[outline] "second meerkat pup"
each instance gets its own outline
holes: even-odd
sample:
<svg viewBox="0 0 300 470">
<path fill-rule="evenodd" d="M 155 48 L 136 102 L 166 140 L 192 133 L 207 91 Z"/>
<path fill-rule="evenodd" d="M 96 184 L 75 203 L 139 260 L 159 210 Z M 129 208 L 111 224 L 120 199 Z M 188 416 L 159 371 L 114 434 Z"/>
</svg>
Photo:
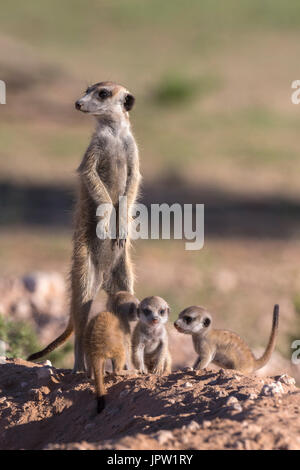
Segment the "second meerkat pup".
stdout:
<svg viewBox="0 0 300 470">
<path fill-rule="evenodd" d="M 251 373 L 263 367 L 268 362 L 275 347 L 276 339 L 278 330 L 279 312 L 279 306 L 275 304 L 273 314 L 273 320 L 270 338 L 264 354 L 258 359 L 254 356 L 251 350 L 244 340 L 237 334 L 228 330 L 220 330 L 212 328 L 212 318 L 208 311 L 203 307 L 197 306 L 188 307 L 179 314 L 179 318 L 174 322 L 174 326 L 179 332 L 192 335 L 193 345 L 198 357 L 194 365 L 194 369 L 198 370 L 206 368 L 211 362 L 223 368 L 239 370 L 243 373 Z"/>
<path fill-rule="evenodd" d="M 170 311 L 169 306 L 165 300 L 157 296 L 151 296 L 142 300 L 138 308 L 138 313 L 139 321 L 134 330 L 132 337 L 132 362 L 136 369 L 143 373 L 167 374 L 171 372 L 171 358 L 168 346 L 168 337 L 165 325 L 167 323 Z"/>
<path fill-rule="evenodd" d="M 107 311 L 100 313 L 90 320 L 87 326 L 84 339 L 84 348 L 87 364 L 87 371 L 89 378 L 94 375 L 97 399 L 97 412 L 99 413 L 105 408 L 105 398 L 106 390 L 104 382 L 105 366 L 106 359 L 112 359 L 113 363 L 113 372 L 117 374 L 122 374 L 125 364 L 129 368 L 129 362 L 131 348 L 130 337 L 130 327 L 129 322 L 138 320 L 137 311 L 139 301 L 133 295 L 125 291 L 121 291 L 110 297 L 107 304 Z"/>
</svg>

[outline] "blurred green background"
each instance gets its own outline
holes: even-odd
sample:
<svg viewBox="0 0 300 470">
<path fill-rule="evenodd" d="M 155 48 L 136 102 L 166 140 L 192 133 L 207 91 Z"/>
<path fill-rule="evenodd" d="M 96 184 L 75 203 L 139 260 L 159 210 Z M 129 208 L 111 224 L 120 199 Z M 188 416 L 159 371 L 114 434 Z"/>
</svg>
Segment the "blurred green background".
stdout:
<svg viewBox="0 0 300 470">
<path fill-rule="evenodd" d="M 204 249 L 198 252 L 186 252 L 182 241 L 137 241 L 133 247 L 137 275 L 136 290 L 140 297 L 154 293 L 166 297 L 174 313 L 193 303 L 204 304 L 215 314 L 217 325 L 237 330 L 254 346 L 264 345 L 269 331 L 273 303 L 280 302 L 283 318 L 278 348 L 286 357 L 290 356 L 291 339 L 300 335 L 299 293 L 300 289 L 299 242 L 300 223 L 299 138 L 300 107 L 291 103 L 291 82 L 300 78 L 300 2 L 279 0 L 191 0 L 187 2 L 176 0 L 113 0 L 107 1 L 59 0 L 12 0 L 0 6 L 0 78 L 7 83 L 7 105 L 0 105 L 0 194 L 2 202 L 0 233 L 1 276 L 18 275 L 31 270 L 57 270 L 67 275 L 71 250 L 71 211 L 76 181 L 75 170 L 87 145 L 93 126 L 92 119 L 75 111 L 74 103 L 88 85 L 101 80 L 112 80 L 124 84 L 136 97 L 136 105 L 131 114 L 133 129 L 139 145 L 143 178 L 141 198 L 145 202 L 189 202 L 205 204 L 206 236 Z"/>
</svg>

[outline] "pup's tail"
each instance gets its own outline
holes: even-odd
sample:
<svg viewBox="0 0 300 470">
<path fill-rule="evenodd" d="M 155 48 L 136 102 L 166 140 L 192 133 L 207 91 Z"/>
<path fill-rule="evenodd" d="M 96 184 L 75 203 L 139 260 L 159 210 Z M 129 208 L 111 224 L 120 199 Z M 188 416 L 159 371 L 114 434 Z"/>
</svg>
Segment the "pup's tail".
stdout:
<svg viewBox="0 0 300 470">
<path fill-rule="evenodd" d="M 278 330 L 279 316 L 279 305 L 276 304 L 274 307 L 273 314 L 273 319 L 271 332 L 268 344 L 264 353 L 260 358 L 255 361 L 256 363 L 255 370 L 262 368 L 269 360 L 275 347 Z"/>
<path fill-rule="evenodd" d="M 72 334 L 74 329 L 72 320 L 70 318 L 67 326 L 63 333 L 47 346 L 47 347 L 40 351 L 36 353 L 30 355 L 27 359 L 29 361 L 33 361 L 38 359 L 50 353 L 51 352 L 67 340 Z"/>
<path fill-rule="evenodd" d="M 106 390 L 104 382 L 104 369 L 105 359 L 101 358 L 96 358 L 98 359 L 92 359 L 92 367 L 94 372 L 97 403 L 97 413 L 101 413 L 105 407 L 105 398 Z"/>
</svg>

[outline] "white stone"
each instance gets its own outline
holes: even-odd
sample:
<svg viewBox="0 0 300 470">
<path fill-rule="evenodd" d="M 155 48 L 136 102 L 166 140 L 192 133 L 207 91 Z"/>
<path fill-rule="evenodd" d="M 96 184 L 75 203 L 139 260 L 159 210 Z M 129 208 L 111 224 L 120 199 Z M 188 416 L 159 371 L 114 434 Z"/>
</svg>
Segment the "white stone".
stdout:
<svg viewBox="0 0 300 470">
<path fill-rule="evenodd" d="M 190 383 L 190 382 L 186 382 L 184 385 L 185 388 L 190 388 L 194 386 Z"/>
<path fill-rule="evenodd" d="M 154 436 L 157 441 L 158 441 L 160 445 L 164 445 L 165 443 L 171 439 L 173 439 L 173 433 L 170 431 L 165 430 L 161 430 Z"/>
<path fill-rule="evenodd" d="M 238 403 L 238 399 L 236 397 L 232 396 L 231 396 L 227 399 L 226 404 L 228 406 L 232 406 Z"/>
<path fill-rule="evenodd" d="M 270 384 L 266 384 L 262 389 L 261 394 L 265 396 L 273 396 L 277 394 L 281 394 L 284 393 L 284 389 L 281 382 L 277 381 Z"/>
<path fill-rule="evenodd" d="M 284 374 L 279 377 L 278 381 L 287 385 L 295 385 L 296 382 L 294 378 L 287 375 L 288 374 Z"/>
<path fill-rule="evenodd" d="M 205 420 L 202 422 L 202 426 L 205 430 L 206 429 L 210 427 L 211 427 L 212 423 L 210 421 L 206 420 Z"/>
<path fill-rule="evenodd" d="M 192 420 L 186 427 L 188 430 L 193 431 L 197 431 L 200 427 L 200 426 L 196 421 Z"/>
</svg>

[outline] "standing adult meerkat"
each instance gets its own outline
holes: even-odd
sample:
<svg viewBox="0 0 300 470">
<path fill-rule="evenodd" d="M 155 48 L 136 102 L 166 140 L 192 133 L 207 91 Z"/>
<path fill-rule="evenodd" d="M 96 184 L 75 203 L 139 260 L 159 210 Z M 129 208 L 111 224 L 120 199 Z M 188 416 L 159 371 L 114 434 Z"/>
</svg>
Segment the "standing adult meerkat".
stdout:
<svg viewBox="0 0 300 470">
<path fill-rule="evenodd" d="M 132 208 L 137 196 L 140 179 L 138 149 L 131 131 L 128 112 L 132 109 L 135 100 L 132 94 L 122 86 L 112 82 L 100 82 L 88 88 L 83 96 L 75 104 L 76 109 L 96 117 L 96 129 L 78 169 L 79 183 L 79 194 L 75 212 L 75 227 L 73 239 L 73 250 L 71 274 L 71 289 L 70 316 L 68 324 L 64 332 L 43 350 L 30 356 L 27 360 L 35 360 L 47 354 L 64 342 L 75 331 L 75 358 L 74 371 L 84 371 L 83 336 L 92 302 L 101 286 L 110 295 L 121 290 L 132 292 L 134 282 L 132 265 L 129 256 L 129 237 L 124 232 L 124 225 L 130 217 Z M 98 220 L 96 213 L 98 207 L 105 207 L 114 208 L 121 219 L 121 226 L 117 228 L 116 238 L 113 240 L 103 237 L 103 231 L 108 233 L 108 223 L 102 231 L 101 240 L 97 235 L 96 231 Z M 127 197 L 127 212 L 119 211 L 119 197 Z"/>
<path fill-rule="evenodd" d="M 167 323 L 170 311 L 169 306 L 165 300 L 157 296 L 151 296 L 142 300 L 138 308 L 138 314 L 139 320 L 133 332 L 132 339 L 132 362 L 136 369 L 143 373 L 167 374 L 171 372 L 171 358 L 168 346 L 168 337 L 165 325 Z"/>
<path fill-rule="evenodd" d="M 132 294 L 123 291 L 111 296 L 107 305 L 107 311 L 100 313 L 90 320 L 87 326 L 84 338 L 84 348 L 87 364 L 88 377 L 94 376 L 95 382 L 97 401 L 97 410 L 99 414 L 105 408 L 105 398 L 106 390 L 104 382 L 105 366 L 106 359 L 112 359 L 113 363 L 113 372 L 120 375 L 124 373 L 123 369 L 130 357 L 130 353 L 131 349 L 130 344 L 130 326 L 129 322 L 138 320 L 137 311 L 139 302 Z"/>
<path fill-rule="evenodd" d="M 192 335 L 193 345 L 198 357 L 194 365 L 194 369 L 198 370 L 206 368 L 211 362 L 225 369 L 236 369 L 246 374 L 251 373 L 261 368 L 268 362 L 275 347 L 276 339 L 278 331 L 279 313 L 279 306 L 275 304 L 273 314 L 273 319 L 271 332 L 268 344 L 264 353 L 260 358 L 256 358 L 247 344 L 240 336 L 233 332 L 225 330 L 212 329 L 212 318 L 208 311 L 203 307 L 197 306 L 188 307 L 179 314 L 179 318 L 173 324 L 179 332 Z"/>
</svg>

